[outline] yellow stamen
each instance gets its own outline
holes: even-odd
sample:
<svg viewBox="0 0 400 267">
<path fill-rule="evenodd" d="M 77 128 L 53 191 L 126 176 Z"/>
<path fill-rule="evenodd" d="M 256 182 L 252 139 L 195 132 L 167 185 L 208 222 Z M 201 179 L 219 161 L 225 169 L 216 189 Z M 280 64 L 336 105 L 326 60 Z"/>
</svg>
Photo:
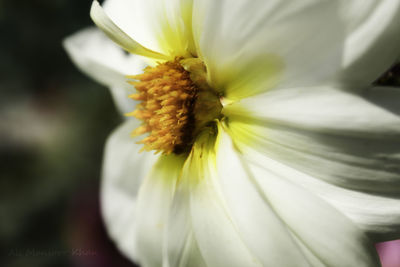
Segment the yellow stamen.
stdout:
<svg viewBox="0 0 400 267">
<path fill-rule="evenodd" d="M 156 67 L 147 67 L 143 74 L 127 77 L 137 80 L 129 82 L 136 87 L 138 93 L 128 96 L 133 99 L 142 101 L 133 112 L 126 114 L 128 116 L 133 116 L 143 121 L 143 125 L 132 132 L 132 137 L 146 133 L 149 135 L 138 143 L 145 145 L 142 150 L 153 150 L 167 154 L 173 153 L 177 154 L 187 152 L 190 148 L 196 135 L 205 124 L 214 119 L 219 115 L 222 107 L 217 96 L 209 87 L 204 84 L 205 78 L 194 77 L 192 73 L 186 70 L 188 65 L 192 64 L 185 61 L 185 69 L 177 58 L 175 61 L 158 64 Z M 198 60 L 192 59 L 198 66 Z M 195 81 L 202 81 L 201 85 L 195 82 Z"/>
<path fill-rule="evenodd" d="M 129 97 L 136 100 L 142 100 L 142 102 L 134 112 L 127 114 L 143 120 L 143 125 L 136 129 L 132 135 L 139 135 L 149 131 L 149 136 L 143 139 L 140 143 L 144 144 L 144 150 L 154 150 L 168 154 L 177 150 L 180 146 L 184 146 L 185 141 L 192 138 L 190 128 L 194 121 L 193 115 L 185 116 L 181 114 L 193 114 L 194 103 L 197 92 L 197 87 L 190 79 L 190 75 L 177 61 L 160 64 L 155 67 L 147 67 L 142 74 L 128 77 L 139 81 L 134 83 L 138 93 Z"/>
</svg>

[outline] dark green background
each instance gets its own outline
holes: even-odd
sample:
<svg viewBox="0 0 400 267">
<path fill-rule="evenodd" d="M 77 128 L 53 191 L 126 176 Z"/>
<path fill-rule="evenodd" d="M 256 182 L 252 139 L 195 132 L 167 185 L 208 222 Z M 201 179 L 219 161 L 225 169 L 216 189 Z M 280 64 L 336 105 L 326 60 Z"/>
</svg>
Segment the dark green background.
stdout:
<svg viewBox="0 0 400 267">
<path fill-rule="evenodd" d="M 89 16 L 90 0 L 0 0 L 0 166 L 0 266 L 5 267 L 68 266 L 133 266 L 118 253 L 106 235 L 99 215 L 98 200 L 99 179 L 104 142 L 109 133 L 122 121 L 115 109 L 108 91 L 79 72 L 69 59 L 61 45 L 62 39 L 87 25 L 92 25 Z"/>
</svg>

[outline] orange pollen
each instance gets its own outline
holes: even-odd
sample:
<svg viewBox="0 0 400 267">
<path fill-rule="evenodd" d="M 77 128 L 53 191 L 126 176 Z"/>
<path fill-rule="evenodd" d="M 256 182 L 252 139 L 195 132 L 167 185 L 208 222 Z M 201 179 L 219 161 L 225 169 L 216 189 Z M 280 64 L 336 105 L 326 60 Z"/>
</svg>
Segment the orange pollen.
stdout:
<svg viewBox="0 0 400 267">
<path fill-rule="evenodd" d="M 149 135 L 137 143 L 145 145 L 142 149 L 147 151 L 154 150 L 158 153 L 162 152 L 165 154 L 185 152 L 191 145 L 195 124 L 194 108 L 197 95 L 199 89 L 193 82 L 190 77 L 190 73 L 183 68 L 177 60 L 172 62 L 168 62 L 160 64 L 155 67 L 146 67 L 143 74 L 128 77 L 137 80 L 129 82 L 137 89 L 138 93 L 130 95 L 131 98 L 142 102 L 137 105 L 136 110 L 126 115 L 133 116 L 143 121 L 142 125 L 132 132 L 132 136 L 136 136 L 147 133 Z"/>
</svg>

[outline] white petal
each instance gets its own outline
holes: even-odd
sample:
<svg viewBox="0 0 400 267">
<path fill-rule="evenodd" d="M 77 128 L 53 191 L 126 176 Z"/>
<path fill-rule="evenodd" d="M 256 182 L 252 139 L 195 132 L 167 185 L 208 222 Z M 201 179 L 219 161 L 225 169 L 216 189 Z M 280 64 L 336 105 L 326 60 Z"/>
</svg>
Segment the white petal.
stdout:
<svg viewBox="0 0 400 267">
<path fill-rule="evenodd" d="M 277 87 L 283 87 L 318 84 L 334 74 L 339 69 L 344 41 L 345 28 L 339 16 L 339 1 L 320 1 L 310 0 L 280 1 L 276 0 L 268 1 L 261 0 L 227 1 L 200 0 L 194 2 L 193 30 L 196 44 L 202 58 L 207 66 L 213 87 L 224 92 L 227 98 L 235 100 L 262 92 Z"/>
<path fill-rule="evenodd" d="M 294 88 L 269 92 L 249 98 L 225 107 L 225 114 L 235 116 L 252 118 L 267 123 L 271 123 L 319 132 L 357 137 L 358 136 L 376 138 L 390 138 L 396 140 L 400 137 L 400 106 L 394 103 L 400 101 L 400 91 L 392 88 L 374 88 L 357 92 L 351 92 L 329 87 L 305 87 L 303 88 Z"/>
<path fill-rule="evenodd" d="M 377 266 L 378 259 L 372 243 L 352 222 L 321 199 L 309 192 L 286 181 L 286 177 L 261 169 L 254 164 L 245 165 L 233 148 L 229 138 L 219 130 L 219 140 L 216 147 L 217 155 L 215 156 L 209 140 L 196 143 L 184 169 L 183 178 L 190 174 L 193 182 L 190 201 L 194 234 L 207 266 L 299 266 L 303 265 L 308 266 Z M 250 170 L 255 179 L 248 175 Z"/>
<path fill-rule="evenodd" d="M 182 254 L 181 260 L 179 266 L 180 267 L 190 267 L 194 266 L 199 267 L 207 267 L 206 262 L 205 264 L 204 258 L 201 254 L 200 250 L 199 250 L 197 242 L 194 237 L 193 233 L 192 233 L 187 240 L 185 248 Z"/>
<path fill-rule="evenodd" d="M 134 88 L 127 83 L 126 75 L 133 75 L 138 74 L 142 71 L 146 64 L 141 58 L 137 56 L 127 55 L 116 45 L 100 31 L 94 28 L 87 28 L 65 39 L 63 43 L 66 50 L 73 61 L 82 71 L 95 80 L 110 88 L 112 95 L 117 106 L 121 113 L 125 113 L 133 110 L 135 102 L 126 96 L 134 92 Z"/>
<path fill-rule="evenodd" d="M 259 259 L 263 266 L 309 266 L 309 264 L 302 254 L 300 249 L 291 235 L 290 231 L 280 219 L 264 197 L 259 191 L 258 187 L 254 185 L 253 178 L 249 173 L 243 160 L 238 152 L 234 147 L 230 138 L 225 132 L 221 131 L 216 149 L 217 153 L 217 167 L 218 178 L 216 185 L 221 192 L 225 202 L 231 218 L 234 223 L 241 238 L 254 255 Z"/>
<path fill-rule="evenodd" d="M 294 184 L 301 186 L 305 188 L 325 200 L 353 221 L 371 237 L 375 241 L 390 240 L 400 237 L 400 200 L 398 195 L 391 195 L 385 196 L 372 192 L 365 192 L 348 189 L 325 182 L 312 176 L 291 167 L 288 162 L 279 163 L 264 156 L 262 157 L 247 156 L 248 161 L 262 163 L 265 168 L 279 170 L 279 174 Z M 248 155 L 256 155 L 258 154 L 247 150 Z"/>
<path fill-rule="evenodd" d="M 350 218 L 353 221 L 371 237 L 375 242 L 379 241 L 390 240 L 400 238 L 400 200 L 398 195 L 388 196 L 383 196 L 376 194 L 363 192 L 347 189 L 327 183 L 303 174 L 302 178 L 294 181 L 308 188 L 320 196 Z"/>
<path fill-rule="evenodd" d="M 162 54 L 151 50 L 143 46 L 133 39 L 116 25 L 108 16 L 100 5 L 97 1 L 93 1 L 90 12 L 90 15 L 95 24 L 112 40 L 119 45 L 125 50 L 134 54 L 148 57 L 158 59 L 168 59 L 168 56 Z"/>
<path fill-rule="evenodd" d="M 169 259 L 168 266 L 165 261 L 163 267 L 170 267 L 174 266 L 185 267 L 190 267 L 194 266 L 199 267 L 207 267 L 206 263 L 205 263 L 200 251 L 198 247 L 197 241 L 196 241 L 192 232 L 185 238 L 185 242 L 181 245 L 185 245 L 179 250 L 177 250 L 177 247 L 173 247 L 174 253 L 172 250 L 168 250 L 169 255 Z M 178 230 L 177 228 L 173 232 L 169 233 L 171 238 L 175 232 L 176 234 Z M 177 265 L 172 265 L 175 261 Z M 176 242 L 175 238 L 173 241 L 171 242 Z M 179 252 L 179 254 L 176 253 Z"/>
<path fill-rule="evenodd" d="M 190 211 L 190 184 L 191 177 L 182 177 L 177 184 L 177 185 L 169 212 L 167 224 L 164 231 L 163 242 L 163 267 L 172 267 L 177 266 L 181 267 L 188 266 L 186 267 L 196 266 L 200 267 L 206 265 L 198 247 L 197 242 L 194 237 L 192 226 Z"/>
<path fill-rule="evenodd" d="M 144 46 L 154 51 L 163 52 L 161 49 L 154 31 L 151 26 L 153 26 L 146 21 L 149 15 L 146 11 L 140 8 L 140 2 L 144 2 L 146 1 L 134 0 L 106 0 L 103 4 L 104 9 L 107 14 L 115 23 L 119 27 L 130 36 Z"/>
<path fill-rule="evenodd" d="M 195 147 L 194 154 L 188 159 L 190 163 L 190 168 L 183 172 L 185 176 L 191 175 L 192 179 L 199 180 L 199 183 L 195 185 L 191 191 L 191 197 L 190 201 L 191 209 L 191 215 L 194 233 L 200 250 L 208 267 L 230 266 L 235 267 L 250 266 L 262 266 L 261 263 L 244 244 L 227 211 L 223 198 L 214 183 L 216 178 L 215 170 L 209 169 L 213 167 L 214 161 L 208 148 L 202 151 L 198 151 Z M 202 153 L 202 158 L 199 157 Z"/>
<path fill-rule="evenodd" d="M 341 3 L 341 14 L 346 26 L 346 39 L 342 64 L 343 70 L 339 73 L 338 78 L 342 84 L 370 84 L 380 75 L 390 67 L 400 55 L 400 1 L 396 0 L 354 0 L 350 1 L 344 0 Z"/>
<path fill-rule="evenodd" d="M 327 116 L 320 119 L 323 125 L 332 128 L 327 131 L 323 128 L 313 126 L 305 129 L 298 129 L 302 126 L 299 120 L 294 126 L 276 124 L 282 121 L 263 121 L 258 125 L 251 125 L 252 121 L 247 118 L 231 117 L 229 125 L 234 138 L 243 144 L 240 148 L 244 154 L 251 154 L 251 150 L 256 150 L 263 154 L 299 171 L 296 175 L 286 175 L 291 177 L 295 177 L 293 181 L 309 188 L 332 204 L 377 239 L 395 238 L 400 236 L 400 201 L 399 197 L 400 189 L 400 140 L 398 136 L 398 122 L 389 120 L 395 118 L 399 112 L 398 100 L 400 93 L 399 89 L 378 88 L 365 95 L 366 99 L 350 95 L 345 105 L 338 102 L 337 109 L 345 117 L 329 125 L 324 122 L 332 119 L 326 110 L 335 109 L 321 104 L 321 108 L 310 114 L 311 120 L 322 113 Z M 292 112 L 293 116 L 299 116 L 305 110 L 315 105 L 309 102 L 296 113 Z M 284 100 L 281 104 L 289 109 L 291 105 L 286 105 Z M 267 102 L 265 110 L 270 106 Z M 331 99 L 336 99 L 334 94 Z"/>
<path fill-rule="evenodd" d="M 279 166 L 267 161 L 263 158 L 262 165 L 252 164 L 248 165 L 262 191 L 275 211 L 291 230 L 298 240 L 304 244 L 314 256 L 327 266 L 379 266 L 379 259 L 372 243 L 362 231 L 346 217 L 321 199 L 310 192 L 288 181 L 284 175 L 281 175 Z"/>
<path fill-rule="evenodd" d="M 140 43 L 151 49 L 173 57 L 176 56 L 183 56 L 188 55 L 188 52 L 195 54 L 191 30 L 192 10 L 192 0 L 149 0 L 145 1 L 137 0 L 107 0 L 104 5 L 105 10 L 117 25 L 125 32 Z"/>
<path fill-rule="evenodd" d="M 270 126 L 269 128 L 259 127 L 247 127 L 243 125 L 232 126 L 247 130 L 246 135 L 251 145 L 255 147 L 260 151 L 304 172 L 333 184 L 352 189 L 359 190 L 370 191 L 382 194 L 394 194 L 398 193 L 400 189 L 399 159 L 399 142 L 389 141 L 382 139 L 373 140 L 366 138 L 356 138 L 314 133 L 310 132 Z"/>
<path fill-rule="evenodd" d="M 137 249 L 135 245 L 136 233 L 135 227 L 137 218 L 137 212 L 136 205 L 138 188 L 143 178 L 147 175 L 155 161 L 155 156 L 150 153 L 138 153 L 142 146 L 135 143 L 137 140 L 130 138 L 130 132 L 138 126 L 139 122 L 135 120 L 128 120 L 113 133 L 108 140 L 106 145 L 103 165 L 101 195 L 101 208 L 105 224 L 110 235 L 117 245 L 126 256 L 133 260 L 137 260 Z"/>
<path fill-rule="evenodd" d="M 192 188 L 190 195 L 190 203 L 194 233 L 200 250 L 208 266 L 309 266 L 292 238 L 290 233 L 276 216 L 267 203 L 264 202 L 256 188 L 254 188 L 235 151 L 229 138 L 220 128 L 219 133 L 220 137 L 216 148 L 219 152 L 215 156 L 212 141 L 208 140 L 197 142 L 185 166 L 183 173 L 183 179 L 189 180 Z"/>
<path fill-rule="evenodd" d="M 154 166 L 151 173 L 143 182 L 140 188 L 138 199 L 136 229 L 137 236 L 136 240 L 131 240 L 136 243 L 139 261 L 144 267 L 162 266 L 163 258 L 164 230 L 167 225 L 169 213 L 175 190 L 175 186 L 179 178 L 185 157 L 170 155 L 168 156 L 161 156 L 158 161 Z"/>
</svg>

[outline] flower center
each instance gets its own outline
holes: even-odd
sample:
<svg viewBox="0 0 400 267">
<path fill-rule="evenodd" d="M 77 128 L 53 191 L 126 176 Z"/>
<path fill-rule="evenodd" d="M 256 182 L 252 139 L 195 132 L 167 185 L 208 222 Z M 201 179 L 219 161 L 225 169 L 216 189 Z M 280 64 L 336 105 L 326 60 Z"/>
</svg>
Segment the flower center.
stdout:
<svg viewBox="0 0 400 267">
<path fill-rule="evenodd" d="M 129 83 L 134 85 L 138 92 L 129 97 L 142 102 L 135 109 L 136 110 L 126 115 L 135 117 L 143 121 L 142 125 L 133 131 L 131 135 L 135 136 L 147 133 L 149 135 L 137 143 L 145 145 L 142 150 L 150 151 L 154 150 L 158 153 L 171 154 L 169 153 L 181 154 L 189 151 L 195 138 L 201 130 L 211 122 L 220 116 L 222 107 L 218 96 L 208 85 L 206 81 L 206 70 L 204 64 L 198 58 L 190 58 L 181 60 L 177 59 L 166 63 L 160 63 L 155 67 L 148 67 L 144 69 L 144 73 L 128 77 L 136 80 Z"/>
</svg>

